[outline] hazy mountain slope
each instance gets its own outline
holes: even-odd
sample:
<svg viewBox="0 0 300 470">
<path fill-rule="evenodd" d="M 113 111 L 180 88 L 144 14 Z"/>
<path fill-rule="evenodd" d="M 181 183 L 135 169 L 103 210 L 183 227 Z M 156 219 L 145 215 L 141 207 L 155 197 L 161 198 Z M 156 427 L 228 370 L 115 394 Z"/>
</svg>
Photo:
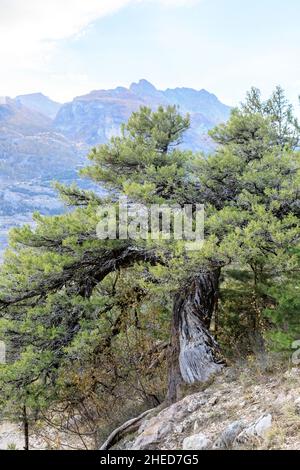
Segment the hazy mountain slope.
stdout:
<svg viewBox="0 0 300 470">
<path fill-rule="evenodd" d="M 52 128 L 52 119 L 38 112 L 23 105 L 20 101 L 2 97 L 0 101 L 0 255 L 6 243 L 7 231 L 12 227 L 31 220 L 31 212 L 38 210 L 46 214 L 56 213 L 62 210 L 62 204 L 57 201 L 56 195 L 51 186 L 52 180 L 64 181 L 68 183 L 77 178 L 77 168 L 83 161 L 87 148 L 80 148 L 61 134 L 56 133 Z"/>
<path fill-rule="evenodd" d="M 54 119 L 58 111 L 62 105 L 52 100 L 46 96 L 41 93 L 31 93 L 33 94 L 22 95 L 16 96 L 16 100 L 26 107 L 43 114 L 51 119 Z"/>
<path fill-rule="evenodd" d="M 20 133 L 23 135 L 33 135 L 37 133 L 45 131 L 51 128 L 52 120 L 46 116 L 32 109 L 28 108 L 18 101 L 7 97 L 2 97 L 0 100 L 0 132 L 1 138 L 5 138 L 7 132 L 15 132 Z"/>
</svg>

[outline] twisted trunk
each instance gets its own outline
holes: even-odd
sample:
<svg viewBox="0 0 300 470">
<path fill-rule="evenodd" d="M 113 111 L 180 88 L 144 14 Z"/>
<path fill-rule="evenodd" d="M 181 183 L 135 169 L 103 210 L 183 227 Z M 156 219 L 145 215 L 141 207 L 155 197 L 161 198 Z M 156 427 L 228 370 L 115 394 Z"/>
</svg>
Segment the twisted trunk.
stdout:
<svg viewBox="0 0 300 470">
<path fill-rule="evenodd" d="M 219 347 L 209 331 L 211 319 L 217 303 L 220 272 L 219 268 L 211 271 L 201 272 L 190 280 L 189 284 L 182 289 L 175 295 L 173 309 L 172 332 L 172 337 L 169 372 L 168 402 L 175 402 L 178 398 L 179 388 L 184 382 L 191 384 L 197 382 L 205 382 L 213 374 L 220 371 L 224 364 L 219 354 Z"/>
</svg>

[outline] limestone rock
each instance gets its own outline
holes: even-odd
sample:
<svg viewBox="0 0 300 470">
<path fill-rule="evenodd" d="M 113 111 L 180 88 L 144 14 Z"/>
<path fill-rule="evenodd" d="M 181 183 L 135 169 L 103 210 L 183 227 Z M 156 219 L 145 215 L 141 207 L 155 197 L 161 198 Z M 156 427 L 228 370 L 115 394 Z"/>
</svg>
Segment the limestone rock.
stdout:
<svg viewBox="0 0 300 470">
<path fill-rule="evenodd" d="M 133 450 L 151 449 L 155 448 L 155 445 L 167 435 L 173 432 L 179 433 L 180 428 L 183 432 L 184 426 L 178 427 L 181 422 L 203 405 L 206 401 L 206 399 L 202 393 L 198 393 L 187 397 L 163 410 L 156 416 L 143 422 L 139 429 L 137 438 L 132 448 Z"/>
<path fill-rule="evenodd" d="M 151 420 L 150 419 L 150 423 L 137 438 L 131 448 L 133 450 L 146 450 L 155 449 L 158 442 L 162 439 L 168 434 L 172 432 L 172 427 L 171 423 L 158 422 L 157 420 Z"/>
<path fill-rule="evenodd" d="M 203 433 L 199 433 L 188 437 L 184 439 L 182 449 L 185 450 L 206 450 L 210 448 L 211 448 L 212 444 L 211 440 L 206 437 Z"/>
<path fill-rule="evenodd" d="M 251 425 L 245 428 L 235 439 L 235 443 L 240 444 L 244 444 L 250 441 L 260 439 L 264 439 L 272 425 L 272 414 L 263 415 L 256 421 Z"/>
<path fill-rule="evenodd" d="M 228 426 L 225 429 L 220 435 L 213 445 L 213 449 L 227 449 L 231 448 L 234 441 L 238 435 L 242 432 L 246 425 L 243 421 L 238 420 L 233 422 Z"/>
<path fill-rule="evenodd" d="M 294 367 L 284 373 L 284 377 L 287 379 L 300 379 L 300 369 L 296 367 Z"/>
</svg>

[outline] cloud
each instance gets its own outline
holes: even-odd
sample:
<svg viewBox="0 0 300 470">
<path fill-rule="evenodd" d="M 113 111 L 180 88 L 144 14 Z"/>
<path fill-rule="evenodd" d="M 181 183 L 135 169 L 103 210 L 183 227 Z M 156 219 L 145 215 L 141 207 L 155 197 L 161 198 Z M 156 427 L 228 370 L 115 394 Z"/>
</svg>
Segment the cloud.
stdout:
<svg viewBox="0 0 300 470">
<path fill-rule="evenodd" d="M 81 31 L 91 23 L 97 19 L 114 12 L 130 3 L 130 0 L 34 0 L 0 0 L 0 55 L 1 61 L 7 59 L 20 60 L 24 64 L 31 58 L 35 58 L 39 54 L 48 53 L 57 41 L 71 37 Z"/>
<path fill-rule="evenodd" d="M 26 63 L 29 58 L 38 54 L 49 52 L 57 41 L 71 37 L 81 32 L 92 22 L 100 18 L 113 13 L 130 4 L 148 2 L 157 3 L 169 7 L 187 6 L 196 3 L 200 0 L 0 0 L 0 60 L 7 59 L 13 55 L 13 59 Z"/>
</svg>

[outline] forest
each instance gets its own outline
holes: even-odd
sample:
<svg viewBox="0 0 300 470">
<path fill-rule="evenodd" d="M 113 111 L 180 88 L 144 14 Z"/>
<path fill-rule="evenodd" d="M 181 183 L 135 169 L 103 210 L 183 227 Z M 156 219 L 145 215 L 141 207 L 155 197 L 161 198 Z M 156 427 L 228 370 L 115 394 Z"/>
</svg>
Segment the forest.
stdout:
<svg viewBox="0 0 300 470">
<path fill-rule="evenodd" d="M 102 191 L 87 191 L 57 183 L 56 188 L 66 207 L 64 214 L 56 216 L 34 215 L 35 225 L 13 229 L 3 263 L 0 267 L 0 338 L 6 346 L 6 362 L 0 365 L 0 416 L 23 424 L 26 449 L 30 448 L 31 431 L 44 427 L 68 430 L 79 438 L 83 449 L 99 449 L 114 430 L 128 421 L 155 409 L 163 409 L 232 367 L 253 361 L 266 373 L 273 363 L 289 364 L 294 342 L 300 339 L 300 244 L 300 194 L 299 161 L 300 126 L 282 88 L 277 87 L 268 100 L 263 100 L 258 89 L 252 87 L 241 106 L 233 109 L 229 120 L 210 131 L 215 150 L 208 155 L 183 149 L 184 136 L 190 125 L 190 117 L 182 115 L 177 107 L 139 108 L 122 127 L 121 134 L 91 150 L 81 176 L 91 179 Z M 199 250 L 187 250 L 185 240 L 160 237 L 101 239 L 96 234 L 100 208 L 109 204 L 118 209 L 118 197 L 126 197 L 131 204 L 205 205 L 204 244 Z"/>
</svg>

